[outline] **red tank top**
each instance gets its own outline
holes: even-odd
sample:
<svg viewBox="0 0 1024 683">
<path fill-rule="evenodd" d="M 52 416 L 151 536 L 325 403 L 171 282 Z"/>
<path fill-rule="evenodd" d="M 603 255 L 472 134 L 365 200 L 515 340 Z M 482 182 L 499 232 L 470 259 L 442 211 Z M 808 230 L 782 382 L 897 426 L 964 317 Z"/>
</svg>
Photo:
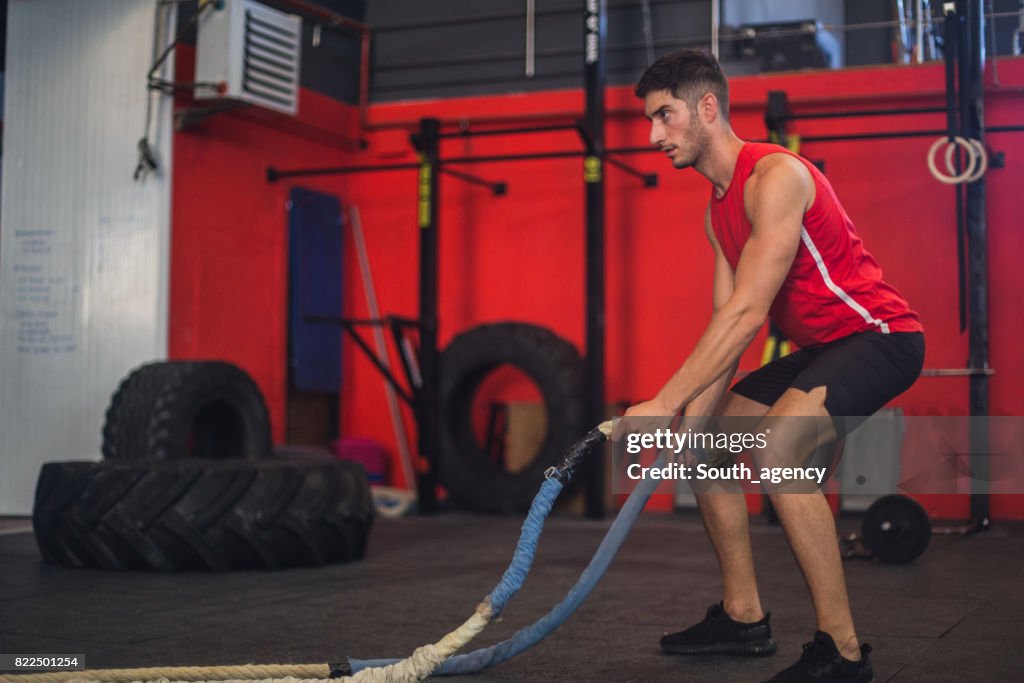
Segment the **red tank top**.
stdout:
<svg viewBox="0 0 1024 683">
<path fill-rule="evenodd" d="M 720 199 L 712 188 L 710 214 L 713 230 L 726 258 L 734 271 L 752 228 L 744 207 L 744 189 L 757 161 L 769 154 L 784 153 L 799 159 L 811 174 L 815 187 L 815 200 L 804 216 L 800 244 L 792 266 L 770 309 L 770 317 L 788 338 L 801 347 L 820 345 L 856 333 L 873 330 L 883 333 L 924 331 L 919 318 L 896 289 L 883 280 L 881 268 L 864 246 L 852 222 L 840 204 L 829 182 L 812 163 L 778 145 L 747 142 L 740 152 L 730 186 Z"/>
</svg>

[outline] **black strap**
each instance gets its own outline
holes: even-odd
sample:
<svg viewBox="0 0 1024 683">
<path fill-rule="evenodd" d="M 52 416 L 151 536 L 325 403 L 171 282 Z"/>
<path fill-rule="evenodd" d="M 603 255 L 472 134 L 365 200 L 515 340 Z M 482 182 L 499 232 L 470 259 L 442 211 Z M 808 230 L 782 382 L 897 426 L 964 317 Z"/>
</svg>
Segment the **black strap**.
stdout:
<svg viewBox="0 0 1024 683">
<path fill-rule="evenodd" d="M 344 662 L 336 663 L 330 663 L 328 664 L 330 672 L 328 677 L 332 679 L 340 678 L 352 675 L 352 670 L 349 662 L 346 659 Z"/>
</svg>

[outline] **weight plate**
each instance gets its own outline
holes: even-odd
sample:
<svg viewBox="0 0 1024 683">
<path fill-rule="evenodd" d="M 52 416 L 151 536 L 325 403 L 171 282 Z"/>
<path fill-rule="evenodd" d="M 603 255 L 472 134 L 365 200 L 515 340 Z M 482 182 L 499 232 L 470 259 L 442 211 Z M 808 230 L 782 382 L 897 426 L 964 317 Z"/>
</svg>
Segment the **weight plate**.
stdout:
<svg viewBox="0 0 1024 683">
<path fill-rule="evenodd" d="M 909 563 L 922 554 L 927 547 L 931 537 L 931 525 L 926 511 L 919 503 L 905 496 L 899 495 L 889 495 L 876 500 L 867 510 L 863 520 L 862 531 L 864 542 L 873 555 L 885 563 L 898 564 Z"/>
</svg>

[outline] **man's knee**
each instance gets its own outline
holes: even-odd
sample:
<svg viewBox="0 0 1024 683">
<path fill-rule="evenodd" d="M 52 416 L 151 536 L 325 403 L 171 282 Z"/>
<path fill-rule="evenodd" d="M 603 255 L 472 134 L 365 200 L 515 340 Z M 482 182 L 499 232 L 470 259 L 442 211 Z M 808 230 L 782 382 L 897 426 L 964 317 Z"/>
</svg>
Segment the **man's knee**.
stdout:
<svg viewBox="0 0 1024 683">
<path fill-rule="evenodd" d="M 827 387 L 820 386 L 807 390 L 789 388 L 776 403 L 771 406 L 762 424 L 767 429 L 771 429 L 772 436 L 770 450 L 779 450 L 792 455 L 794 451 L 807 455 L 836 441 L 837 435 L 833 418 L 825 407 L 825 401 L 827 397 Z"/>
<path fill-rule="evenodd" d="M 828 390 L 827 386 L 821 385 L 806 390 L 794 387 L 787 389 L 777 401 L 770 408 L 768 413 L 773 416 L 813 416 L 828 417 L 829 415 L 826 405 Z"/>
</svg>

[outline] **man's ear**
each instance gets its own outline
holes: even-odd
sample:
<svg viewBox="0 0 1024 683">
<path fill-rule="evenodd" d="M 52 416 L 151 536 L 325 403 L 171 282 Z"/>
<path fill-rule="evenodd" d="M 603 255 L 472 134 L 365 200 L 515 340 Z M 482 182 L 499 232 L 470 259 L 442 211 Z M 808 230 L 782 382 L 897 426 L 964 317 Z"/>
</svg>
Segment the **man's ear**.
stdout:
<svg viewBox="0 0 1024 683">
<path fill-rule="evenodd" d="M 712 92 L 707 92 L 701 99 L 699 105 L 699 109 L 704 119 L 707 123 L 712 123 L 719 117 L 720 113 L 717 98 Z"/>
</svg>

